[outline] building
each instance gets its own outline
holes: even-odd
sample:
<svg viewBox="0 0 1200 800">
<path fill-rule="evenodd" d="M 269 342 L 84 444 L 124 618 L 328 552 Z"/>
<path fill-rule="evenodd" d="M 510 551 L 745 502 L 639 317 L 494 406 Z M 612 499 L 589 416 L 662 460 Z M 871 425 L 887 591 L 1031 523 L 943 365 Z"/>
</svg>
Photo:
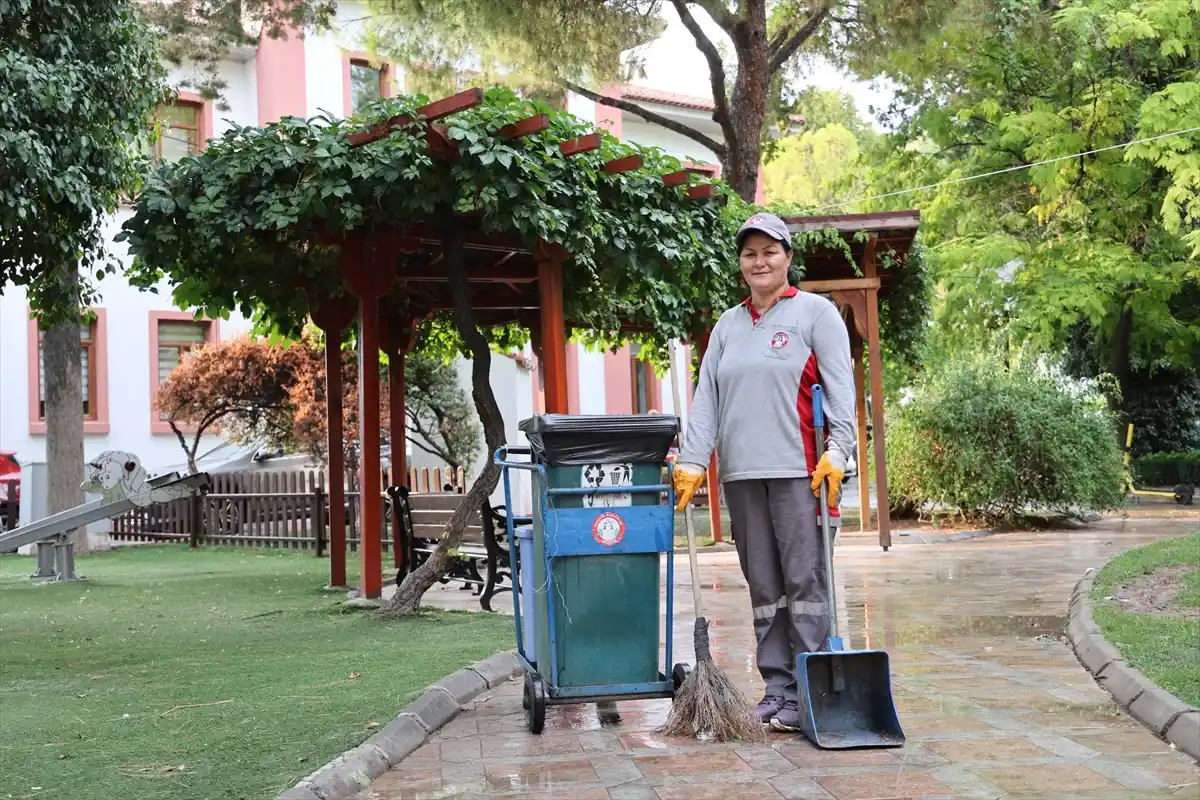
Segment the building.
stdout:
<svg viewBox="0 0 1200 800">
<path fill-rule="evenodd" d="M 268 124 L 284 116 L 347 115 L 365 100 L 395 93 L 404 82 L 403 70 L 389 63 L 373 63 L 364 49 L 361 19 L 368 13 L 361 3 L 341 3 L 334 30 L 276 40 L 263 35 L 257 46 L 238 50 L 220 65 L 225 108 L 184 90 L 173 107 L 161 109 L 164 134 L 155 151 L 160 158 L 174 159 L 201 152 L 207 140 L 232 126 Z M 101 280 L 94 321 L 81 327 L 84 379 L 85 453 L 88 458 L 108 448 L 136 452 L 152 472 L 186 463 L 175 435 L 152 407 L 155 388 L 190 347 L 249 332 L 250 322 L 236 314 L 227 320 L 195 320 L 191 311 L 174 308 L 167 285 L 155 294 L 139 291 L 118 275 Z M 7 285 L 0 298 L 0 450 L 13 450 L 25 462 L 45 459 L 38 337 L 23 290 Z M 675 413 L 669 379 L 659 377 L 627 347 L 615 353 L 593 352 L 574 342 L 567 346 L 571 413 Z M 626 113 L 571 94 L 567 110 L 626 139 L 663 148 L 695 168 L 719 175 L 713 154 L 691 140 Z M 509 441 L 520 441 L 517 422 L 544 407 L 537 363 L 529 350 L 493 360 L 492 382 L 507 425 Z M 720 128 L 710 120 L 711 100 L 672 93 L 654 86 L 611 86 L 608 94 L 636 101 L 720 140 Z M 130 212 L 124 207 L 107 222 L 109 235 L 115 235 Z M 410 447 L 410 466 L 439 466 Z M 191 70 L 173 69 L 168 79 L 178 87 Z M 456 364 L 464 386 L 469 390 L 469 365 Z M 222 444 L 218 437 L 207 437 L 199 453 Z M 689 364 L 690 352 L 681 345 L 675 361 Z M 682 390 L 690 395 L 690 380 L 681 378 Z M 113 250 L 128 260 L 120 244 Z"/>
</svg>

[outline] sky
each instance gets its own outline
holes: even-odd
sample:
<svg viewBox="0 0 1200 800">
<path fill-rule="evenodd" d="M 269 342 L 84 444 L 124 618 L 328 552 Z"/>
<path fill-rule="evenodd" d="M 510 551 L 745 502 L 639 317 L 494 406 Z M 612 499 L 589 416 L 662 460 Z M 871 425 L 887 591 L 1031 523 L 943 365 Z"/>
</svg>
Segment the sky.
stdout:
<svg viewBox="0 0 1200 800">
<path fill-rule="evenodd" d="M 668 27 L 659 39 L 639 50 L 639 54 L 645 61 L 645 77 L 634 81 L 638 84 L 689 95 L 711 97 L 710 75 L 706 59 L 697 48 L 691 33 L 683 25 L 673 7 L 665 3 L 664 16 Z M 804 81 L 823 89 L 839 88 L 853 97 L 861 116 L 880 128 L 877 118 L 869 113 L 869 107 L 885 108 L 891 100 L 891 93 L 884 88 L 860 81 L 842 72 L 821 59 L 805 69 Z M 701 10 L 693 6 L 693 13 L 709 37 L 725 52 L 733 53 L 732 44 L 722 30 Z"/>
</svg>

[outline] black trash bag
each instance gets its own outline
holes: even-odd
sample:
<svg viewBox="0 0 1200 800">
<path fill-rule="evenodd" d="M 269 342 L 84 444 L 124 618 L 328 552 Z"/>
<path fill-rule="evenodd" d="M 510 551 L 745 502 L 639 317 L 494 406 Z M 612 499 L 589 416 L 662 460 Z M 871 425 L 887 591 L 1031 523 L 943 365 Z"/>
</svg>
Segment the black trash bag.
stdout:
<svg viewBox="0 0 1200 800">
<path fill-rule="evenodd" d="M 583 466 L 596 463 L 641 463 L 662 464 L 680 429 L 680 419 L 673 415 L 581 415 L 548 414 L 534 416 L 521 421 L 518 428 L 527 435 L 535 460 L 550 466 Z"/>
</svg>

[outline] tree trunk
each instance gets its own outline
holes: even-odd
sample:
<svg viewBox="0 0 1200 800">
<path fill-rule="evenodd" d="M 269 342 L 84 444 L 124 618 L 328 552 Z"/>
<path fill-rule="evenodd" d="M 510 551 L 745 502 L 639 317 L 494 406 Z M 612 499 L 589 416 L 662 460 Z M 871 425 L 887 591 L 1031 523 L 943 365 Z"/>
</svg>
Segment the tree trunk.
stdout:
<svg viewBox="0 0 1200 800">
<path fill-rule="evenodd" d="M 733 132 L 732 140 L 725 142 L 726 156 L 722 165 L 724 179 L 744 201 L 753 203 L 756 197 L 761 157 L 761 141 L 766 113 L 767 94 L 771 76 L 769 68 L 769 49 L 764 20 L 749 20 L 737 28 L 733 39 L 738 61 L 738 69 L 730 101 L 730 122 Z"/>
<path fill-rule="evenodd" d="M 47 511 L 50 515 L 84 503 L 84 495 L 81 485 L 85 472 L 82 398 L 80 322 L 74 321 L 55 325 L 45 332 L 43 342 L 43 370 L 45 390 L 46 454 L 48 477 Z M 89 550 L 85 527 L 65 534 L 72 537 L 77 555 Z"/>
<path fill-rule="evenodd" d="M 1114 332 L 1110 358 L 1109 371 L 1115 378 L 1121 391 L 1120 407 L 1116 405 L 1115 398 L 1109 397 L 1110 410 L 1118 414 L 1119 423 L 1117 433 L 1119 444 L 1124 448 L 1127 415 L 1123 408 L 1126 404 L 1130 368 L 1131 342 L 1133 330 L 1133 310 L 1129 298 L 1123 298 L 1124 306 Z"/>
<path fill-rule="evenodd" d="M 483 428 L 489 453 L 494 453 L 505 441 L 503 420 L 490 384 L 491 351 L 488 342 L 476 326 L 463 258 L 462 235 L 458 229 L 448 229 L 444 241 L 444 260 L 449 270 L 456 325 L 472 356 L 472 397 Z M 438 545 L 426 562 L 404 579 L 393 596 L 378 610 L 380 615 L 397 616 L 415 613 L 424 594 L 451 566 L 450 551 L 457 547 L 470 520 L 496 488 L 500 477 L 500 469 L 491 458 L 487 458 L 484 467 L 452 515 L 443 532 Z"/>
</svg>

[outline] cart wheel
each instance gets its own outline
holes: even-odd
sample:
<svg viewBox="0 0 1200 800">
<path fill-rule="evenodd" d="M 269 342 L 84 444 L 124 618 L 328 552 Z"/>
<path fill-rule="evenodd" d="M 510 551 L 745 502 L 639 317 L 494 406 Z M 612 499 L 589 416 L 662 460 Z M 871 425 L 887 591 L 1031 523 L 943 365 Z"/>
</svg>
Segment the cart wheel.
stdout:
<svg viewBox="0 0 1200 800">
<path fill-rule="evenodd" d="M 691 673 L 692 669 L 690 665 L 683 662 L 675 664 L 672 670 L 672 680 L 675 692 L 677 693 L 684 682 Z"/>
<path fill-rule="evenodd" d="M 543 730 L 545 718 L 546 696 L 545 684 L 541 677 L 528 672 L 525 677 L 523 700 L 523 705 L 527 727 L 532 734 L 540 734 Z"/>
</svg>

